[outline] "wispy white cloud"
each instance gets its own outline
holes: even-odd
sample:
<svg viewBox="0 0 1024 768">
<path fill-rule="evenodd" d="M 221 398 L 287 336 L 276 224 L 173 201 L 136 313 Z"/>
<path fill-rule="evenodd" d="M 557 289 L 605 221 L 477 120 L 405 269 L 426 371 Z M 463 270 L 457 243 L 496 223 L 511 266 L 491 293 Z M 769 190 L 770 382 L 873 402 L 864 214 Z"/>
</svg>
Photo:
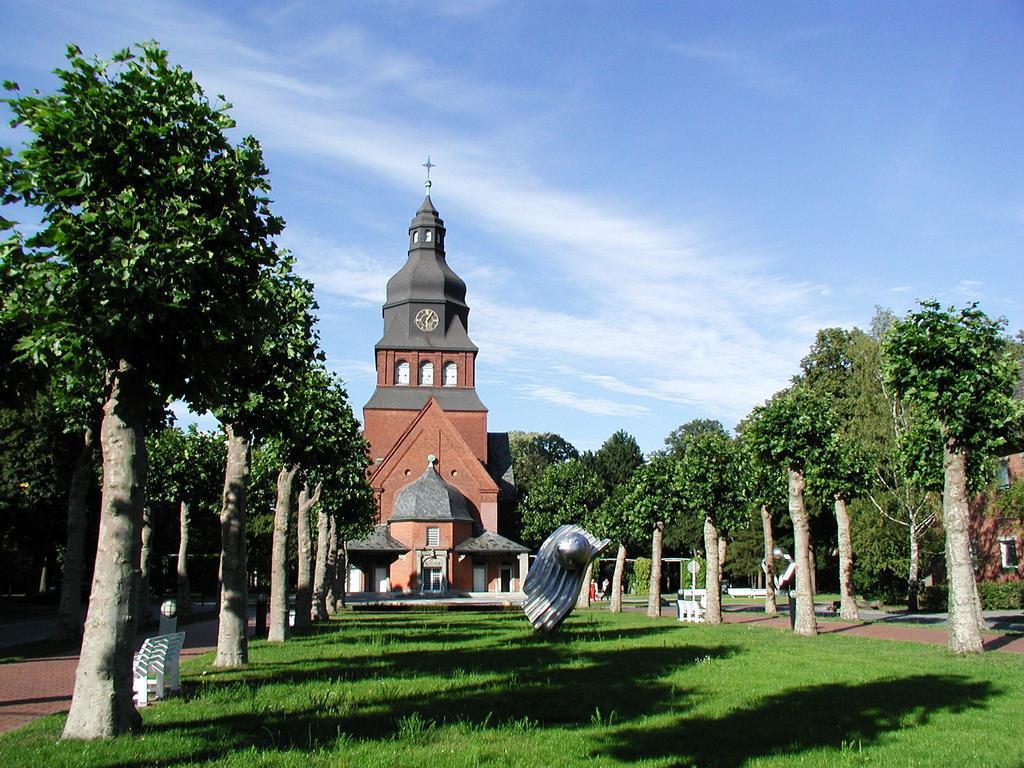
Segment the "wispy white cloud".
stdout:
<svg viewBox="0 0 1024 768">
<path fill-rule="evenodd" d="M 776 95 L 789 90 L 794 84 L 794 78 L 771 58 L 753 48 L 729 42 L 708 40 L 699 42 L 689 41 L 679 41 L 668 44 L 669 50 L 685 58 L 714 65 L 743 85 L 758 91 Z"/>
<path fill-rule="evenodd" d="M 651 411 L 647 406 L 623 403 L 601 398 L 584 397 L 555 386 L 543 385 L 523 386 L 520 390 L 522 399 L 539 401 L 595 415 L 628 418 L 645 415 Z"/>
<path fill-rule="evenodd" d="M 380 304 L 384 301 L 386 283 L 394 270 L 387 267 L 384 259 L 367 254 L 357 247 L 339 244 L 328 238 L 297 228 L 288 229 L 284 242 L 296 256 L 297 270 L 305 277 L 313 281 L 318 291 L 336 296 L 351 304 L 360 305 Z"/>
</svg>

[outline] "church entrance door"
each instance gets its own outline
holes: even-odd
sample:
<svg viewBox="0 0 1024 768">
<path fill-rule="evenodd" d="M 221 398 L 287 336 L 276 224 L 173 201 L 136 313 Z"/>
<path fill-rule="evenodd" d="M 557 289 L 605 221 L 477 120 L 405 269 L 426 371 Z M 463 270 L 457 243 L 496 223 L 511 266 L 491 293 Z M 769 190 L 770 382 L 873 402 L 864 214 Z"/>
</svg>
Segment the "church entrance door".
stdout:
<svg viewBox="0 0 1024 768">
<path fill-rule="evenodd" d="M 387 566 L 374 566 L 374 581 L 376 585 L 376 591 L 380 593 L 385 593 L 390 591 L 389 574 Z"/>
<path fill-rule="evenodd" d="M 502 565 L 500 568 L 500 592 L 512 592 L 512 566 Z"/>
<path fill-rule="evenodd" d="M 473 569 L 473 592 L 486 592 L 486 565 L 480 564 L 474 564 Z"/>
<path fill-rule="evenodd" d="M 348 586 L 348 592 L 363 592 L 363 573 L 359 568 L 352 566 L 349 571 Z"/>
</svg>

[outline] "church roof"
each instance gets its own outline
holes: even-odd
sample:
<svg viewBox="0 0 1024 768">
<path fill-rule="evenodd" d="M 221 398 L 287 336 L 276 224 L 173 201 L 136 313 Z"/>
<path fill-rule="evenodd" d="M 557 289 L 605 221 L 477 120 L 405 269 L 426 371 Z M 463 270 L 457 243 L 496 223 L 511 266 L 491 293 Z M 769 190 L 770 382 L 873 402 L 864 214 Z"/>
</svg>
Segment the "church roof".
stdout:
<svg viewBox="0 0 1024 768">
<path fill-rule="evenodd" d="M 450 302 L 465 307 L 466 284 L 446 262 L 443 242 L 444 226 L 428 194 L 410 225 L 410 234 L 425 228 L 430 230 L 431 237 L 429 241 L 422 238 L 410 243 L 407 263 L 388 281 L 385 307 L 409 301 L 435 301 Z"/>
<path fill-rule="evenodd" d="M 468 336 L 468 320 L 469 308 L 466 302 L 466 285 L 447 263 L 445 253 L 445 227 L 428 194 L 411 222 L 409 229 L 409 248 L 406 264 L 388 280 L 386 299 L 383 307 L 384 333 L 376 349 L 430 349 L 477 352 L 477 348 Z M 429 327 L 418 327 L 415 318 L 423 309 L 435 313 L 434 324 Z"/>
<path fill-rule="evenodd" d="M 346 544 L 350 552 L 370 551 L 396 553 L 408 553 L 409 548 L 391 536 L 387 525 L 376 525 L 367 536 L 361 539 L 349 540 Z"/>
<path fill-rule="evenodd" d="M 485 531 L 477 536 L 463 541 L 454 548 L 456 553 L 461 554 L 508 553 L 524 553 L 529 552 L 528 548 L 493 531 Z"/>
<path fill-rule="evenodd" d="M 400 491 L 395 502 L 395 510 L 389 521 L 437 521 L 441 522 L 462 521 L 474 522 L 474 518 L 469 511 L 466 499 L 458 489 L 444 481 L 437 472 L 431 456 L 427 468 L 418 479 Z"/>
<path fill-rule="evenodd" d="M 488 451 L 487 456 L 487 470 L 499 488 L 499 501 L 513 501 L 516 496 L 515 480 L 514 476 L 511 451 L 508 433 L 487 433 L 487 440 Z"/>
<path fill-rule="evenodd" d="M 445 411 L 452 412 L 466 411 L 477 412 L 481 411 L 486 412 L 486 408 L 473 388 L 453 387 L 393 386 L 395 387 L 377 387 L 374 393 L 364 407 L 366 409 L 411 410 L 420 411 L 429 401 L 433 397 Z"/>
</svg>

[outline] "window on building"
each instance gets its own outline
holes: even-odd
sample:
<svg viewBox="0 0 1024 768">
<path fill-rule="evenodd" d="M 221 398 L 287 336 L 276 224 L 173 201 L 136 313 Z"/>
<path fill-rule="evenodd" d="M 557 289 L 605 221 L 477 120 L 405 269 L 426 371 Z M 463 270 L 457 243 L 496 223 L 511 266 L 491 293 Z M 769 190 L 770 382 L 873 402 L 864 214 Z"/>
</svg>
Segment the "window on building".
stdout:
<svg viewBox="0 0 1024 768">
<path fill-rule="evenodd" d="M 403 360 L 401 360 L 396 363 L 395 372 L 395 382 L 399 385 L 409 385 L 410 381 L 410 366 L 408 362 Z"/>
<path fill-rule="evenodd" d="M 1002 568 L 1016 570 L 1019 566 L 1019 558 L 1016 539 L 1011 537 L 1004 537 L 999 540 L 1001 561 Z"/>
<path fill-rule="evenodd" d="M 439 532 L 439 528 L 435 527 L 427 527 L 427 546 L 432 547 L 438 547 L 440 541 Z"/>
<path fill-rule="evenodd" d="M 425 242 L 432 242 L 432 231 L 428 229 L 425 233 Z"/>
<path fill-rule="evenodd" d="M 422 574 L 423 582 L 423 590 L 430 592 L 439 592 L 443 591 L 443 578 L 442 569 L 438 567 L 425 567 Z"/>
<path fill-rule="evenodd" d="M 420 364 L 419 383 L 422 386 L 433 386 L 434 380 L 433 363 L 428 361 Z"/>
<path fill-rule="evenodd" d="M 418 243 L 420 234 L 418 230 L 413 233 L 413 241 L 414 243 Z"/>
<path fill-rule="evenodd" d="M 1002 458 L 997 462 L 996 473 L 996 486 L 1001 489 L 1009 487 L 1010 483 L 1009 470 L 1009 460 L 1006 458 Z"/>
<path fill-rule="evenodd" d="M 453 362 L 449 362 L 444 365 L 443 372 L 443 385 L 446 387 L 453 387 L 457 386 L 457 365 Z"/>
</svg>

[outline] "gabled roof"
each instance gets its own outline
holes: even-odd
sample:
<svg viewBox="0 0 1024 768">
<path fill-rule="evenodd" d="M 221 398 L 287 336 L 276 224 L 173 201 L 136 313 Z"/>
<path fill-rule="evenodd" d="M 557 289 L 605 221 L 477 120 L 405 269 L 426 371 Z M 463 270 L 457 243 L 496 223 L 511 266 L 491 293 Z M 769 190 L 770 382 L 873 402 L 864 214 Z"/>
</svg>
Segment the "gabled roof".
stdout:
<svg viewBox="0 0 1024 768">
<path fill-rule="evenodd" d="M 376 525 L 367 536 L 361 539 L 350 540 L 346 542 L 347 548 L 350 552 L 372 551 L 380 552 L 401 553 L 409 552 L 409 548 L 391 536 L 387 525 Z"/>
<path fill-rule="evenodd" d="M 454 548 L 455 553 L 464 554 L 507 553 L 524 553 L 529 552 L 528 548 L 493 531 L 484 531 L 483 533 L 475 537 L 464 540 Z"/>
<path fill-rule="evenodd" d="M 446 423 L 443 433 L 446 442 L 461 459 L 474 481 L 480 489 L 498 491 L 497 485 L 486 469 L 470 448 L 455 426 L 451 422 L 436 399 L 431 397 L 383 459 L 375 468 L 370 476 L 370 483 L 375 487 L 380 487 L 397 467 L 398 461 L 406 452 L 409 442 L 415 439 L 424 421 L 431 417 L 436 418 Z"/>
</svg>

